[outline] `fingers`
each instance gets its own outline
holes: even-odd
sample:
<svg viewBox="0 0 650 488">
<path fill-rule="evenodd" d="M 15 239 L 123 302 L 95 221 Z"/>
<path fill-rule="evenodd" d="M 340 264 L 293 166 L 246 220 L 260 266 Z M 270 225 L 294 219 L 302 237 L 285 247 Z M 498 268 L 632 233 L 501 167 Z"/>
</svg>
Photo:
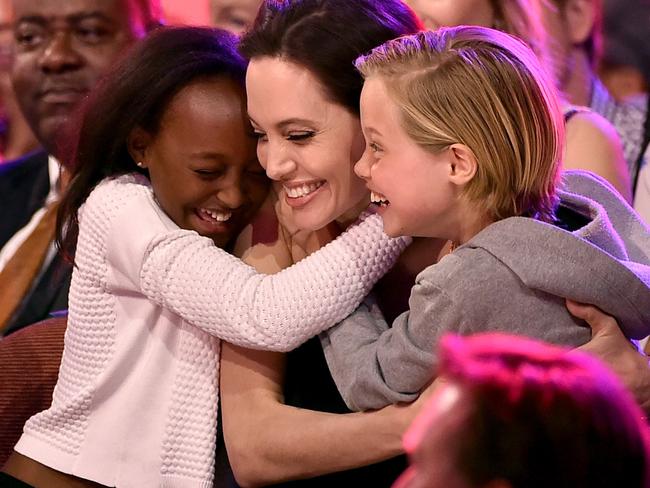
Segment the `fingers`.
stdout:
<svg viewBox="0 0 650 488">
<path fill-rule="evenodd" d="M 572 315 L 585 321 L 586 321 L 592 330 L 592 336 L 604 334 L 623 335 L 615 319 L 610 316 L 605 314 L 601 310 L 594 306 L 575 302 L 568 299 L 567 298 L 566 303 L 567 308 Z"/>
</svg>

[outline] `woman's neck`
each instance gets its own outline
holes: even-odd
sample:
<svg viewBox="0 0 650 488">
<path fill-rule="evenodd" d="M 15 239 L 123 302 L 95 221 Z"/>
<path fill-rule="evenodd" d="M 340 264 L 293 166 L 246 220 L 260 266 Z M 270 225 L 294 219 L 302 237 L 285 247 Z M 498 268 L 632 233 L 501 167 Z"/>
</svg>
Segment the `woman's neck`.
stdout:
<svg viewBox="0 0 650 488">
<path fill-rule="evenodd" d="M 369 195 L 368 195 L 336 219 L 332 221 L 326 226 L 316 230 L 299 230 L 284 239 L 287 241 L 293 261 L 296 262 L 307 256 L 337 237 L 340 233 L 344 231 L 357 220 L 362 211 L 368 207 L 369 203 Z"/>
</svg>

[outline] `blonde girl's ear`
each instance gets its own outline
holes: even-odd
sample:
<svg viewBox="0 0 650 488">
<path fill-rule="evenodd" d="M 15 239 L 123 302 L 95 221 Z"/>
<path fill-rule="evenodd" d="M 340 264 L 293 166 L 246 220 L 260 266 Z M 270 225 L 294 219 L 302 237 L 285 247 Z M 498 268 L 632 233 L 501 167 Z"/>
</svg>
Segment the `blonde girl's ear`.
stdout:
<svg viewBox="0 0 650 488">
<path fill-rule="evenodd" d="M 147 150 L 150 145 L 152 138 L 150 133 L 140 127 L 135 127 L 128 136 L 127 141 L 127 148 L 131 157 L 140 168 L 147 168 Z"/>
<path fill-rule="evenodd" d="M 449 180 L 454 184 L 460 186 L 464 186 L 471 181 L 476 174 L 478 169 L 478 165 L 477 160 L 472 150 L 467 146 L 463 144 L 453 144 L 448 148 L 449 154 Z"/>
</svg>

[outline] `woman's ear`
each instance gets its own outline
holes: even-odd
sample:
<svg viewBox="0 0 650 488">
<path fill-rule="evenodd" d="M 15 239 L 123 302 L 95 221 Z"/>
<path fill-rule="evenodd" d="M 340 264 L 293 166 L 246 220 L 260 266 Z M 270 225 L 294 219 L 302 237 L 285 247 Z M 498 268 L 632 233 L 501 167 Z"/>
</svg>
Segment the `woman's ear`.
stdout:
<svg viewBox="0 0 650 488">
<path fill-rule="evenodd" d="M 475 175 L 478 168 L 478 164 L 475 156 L 473 152 L 470 148 L 463 144 L 452 144 L 449 148 L 449 155 L 450 159 L 449 166 L 449 180 L 454 184 L 460 186 L 466 185 Z"/>
<path fill-rule="evenodd" d="M 152 138 L 151 134 L 147 131 L 138 126 L 132 130 L 127 139 L 127 148 L 131 157 L 139 167 L 143 168 L 147 167 L 147 150 L 151 142 Z"/>
</svg>

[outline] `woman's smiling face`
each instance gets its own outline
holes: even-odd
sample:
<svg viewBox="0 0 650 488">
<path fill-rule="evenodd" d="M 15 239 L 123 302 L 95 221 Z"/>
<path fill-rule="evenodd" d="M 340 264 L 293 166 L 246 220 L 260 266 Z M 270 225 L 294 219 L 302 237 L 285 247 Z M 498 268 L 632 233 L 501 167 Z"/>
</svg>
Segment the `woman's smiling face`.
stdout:
<svg viewBox="0 0 650 488">
<path fill-rule="evenodd" d="M 353 167 L 363 152 L 365 145 L 358 117 L 343 106 L 330 100 L 321 82 L 307 69 L 289 61 L 273 57 L 252 58 L 248 68 L 246 82 L 249 115 L 254 129 L 258 136 L 257 155 L 268 176 L 275 182 L 283 212 L 290 216 L 299 229 L 317 230 L 336 220 L 345 221 L 355 217 L 368 201 L 368 194 L 364 182 L 354 174 Z"/>
</svg>

